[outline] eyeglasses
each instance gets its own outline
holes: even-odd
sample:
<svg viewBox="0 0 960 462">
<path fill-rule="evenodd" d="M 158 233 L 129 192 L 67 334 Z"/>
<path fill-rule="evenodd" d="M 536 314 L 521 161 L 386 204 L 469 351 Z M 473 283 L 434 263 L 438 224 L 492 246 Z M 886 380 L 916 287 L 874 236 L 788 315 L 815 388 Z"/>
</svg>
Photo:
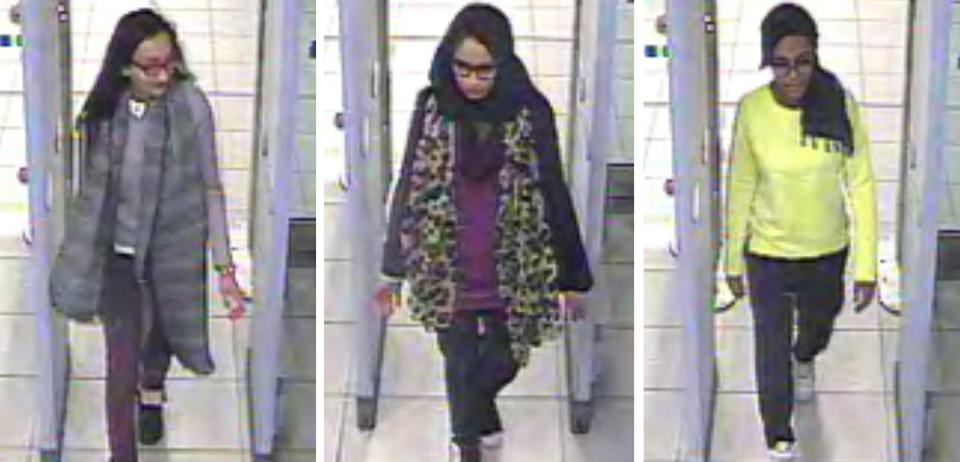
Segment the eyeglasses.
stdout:
<svg viewBox="0 0 960 462">
<path fill-rule="evenodd" d="M 453 67 L 456 76 L 460 78 L 469 78 L 471 75 L 475 75 L 478 80 L 487 81 L 492 80 L 496 75 L 497 70 L 495 65 L 491 64 L 475 65 L 458 60 L 454 60 Z"/>
<path fill-rule="evenodd" d="M 806 75 L 812 72 L 816 64 L 815 58 L 801 58 L 792 62 L 785 59 L 775 59 L 771 61 L 770 65 L 773 70 L 775 75 L 779 77 L 783 77 L 788 76 L 792 70 L 798 75 Z"/>
<path fill-rule="evenodd" d="M 178 69 L 179 63 L 176 61 L 171 60 L 164 63 L 153 65 L 145 65 L 138 63 L 135 61 L 131 61 L 131 65 L 139 70 L 148 77 L 154 78 L 159 77 L 162 71 L 169 75 L 173 74 Z"/>
</svg>

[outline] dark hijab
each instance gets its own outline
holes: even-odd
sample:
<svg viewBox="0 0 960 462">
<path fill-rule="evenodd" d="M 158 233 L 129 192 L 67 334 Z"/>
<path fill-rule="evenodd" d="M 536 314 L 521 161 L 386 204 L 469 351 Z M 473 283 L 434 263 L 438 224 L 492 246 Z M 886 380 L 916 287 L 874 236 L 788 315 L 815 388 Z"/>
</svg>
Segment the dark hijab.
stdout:
<svg viewBox="0 0 960 462">
<path fill-rule="evenodd" d="M 456 167 L 460 173 L 470 178 L 477 179 L 485 178 L 500 169 L 504 161 L 503 147 L 500 142 L 503 122 L 514 119 L 534 88 L 526 69 L 514 52 L 514 40 L 509 21 L 501 11 L 491 5 L 475 3 L 465 7 L 454 18 L 435 53 L 430 70 L 431 89 L 437 100 L 439 112 L 446 118 L 457 122 L 458 146 L 463 154 L 457 157 Z M 457 85 L 452 65 L 455 51 L 463 41 L 471 36 L 487 48 L 493 59 L 497 71 L 491 91 L 484 100 L 472 101 L 465 97 Z"/>
<path fill-rule="evenodd" d="M 852 155 L 854 151 L 854 144 L 851 125 L 846 109 L 846 98 L 844 89 L 836 76 L 822 67 L 817 59 L 815 68 L 806 91 L 801 101 L 803 136 L 803 143 L 811 142 L 816 146 L 816 138 L 827 139 L 826 149 Z M 806 10 L 796 4 L 784 3 L 772 9 L 763 20 L 761 28 L 762 34 L 762 59 L 761 68 L 771 64 L 774 48 L 782 38 L 793 35 L 809 37 L 816 53 L 819 37 L 815 21 Z"/>
</svg>

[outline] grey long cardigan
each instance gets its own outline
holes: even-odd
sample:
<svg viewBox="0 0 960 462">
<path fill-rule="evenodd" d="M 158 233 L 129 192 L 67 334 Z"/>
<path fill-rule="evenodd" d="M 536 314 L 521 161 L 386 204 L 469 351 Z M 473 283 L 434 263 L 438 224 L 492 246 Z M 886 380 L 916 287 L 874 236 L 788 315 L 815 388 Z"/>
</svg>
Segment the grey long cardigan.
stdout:
<svg viewBox="0 0 960 462">
<path fill-rule="evenodd" d="M 138 280 L 151 282 L 155 305 L 172 351 L 182 365 L 198 374 L 211 374 L 214 368 L 208 345 L 206 263 L 206 250 L 209 233 L 213 231 L 212 252 L 215 263 L 230 262 L 222 185 L 218 177 L 212 112 L 204 94 L 190 81 L 174 83 L 164 97 L 155 104 L 163 104 L 166 110 L 167 137 L 148 137 L 145 141 L 139 226 L 136 244 L 135 266 Z M 117 203 L 114 179 L 120 174 L 129 116 L 125 96 L 113 118 L 98 122 L 81 143 L 86 149 L 83 183 L 79 194 L 68 207 L 65 236 L 55 259 L 50 278 L 51 302 L 55 309 L 71 319 L 83 322 L 93 321 L 101 311 L 103 282 L 105 258 L 112 252 Z"/>
</svg>

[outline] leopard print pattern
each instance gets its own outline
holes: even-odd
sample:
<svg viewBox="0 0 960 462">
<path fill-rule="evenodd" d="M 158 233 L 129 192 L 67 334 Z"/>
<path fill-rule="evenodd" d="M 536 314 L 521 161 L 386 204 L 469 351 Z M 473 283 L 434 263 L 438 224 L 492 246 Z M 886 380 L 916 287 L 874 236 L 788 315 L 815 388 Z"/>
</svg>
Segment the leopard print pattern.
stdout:
<svg viewBox="0 0 960 462">
<path fill-rule="evenodd" d="M 528 364 L 531 348 L 557 336 L 561 327 L 556 281 L 558 269 L 551 243 L 550 229 L 545 220 L 545 201 L 538 187 L 539 175 L 538 158 L 533 141 L 530 111 L 524 108 L 515 120 L 505 123 L 504 138 L 506 160 L 498 175 L 499 183 L 496 258 L 499 295 L 507 301 L 508 327 L 514 359 L 522 366 Z M 440 117 L 435 99 L 430 98 L 425 105 L 423 131 L 417 145 L 410 173 L 410 191 L 407 203 L 408 211 L 399 228 L 409 287 L 408 303 L 413 319 L 423 324 L 428 331 L 449 327 L 459 273 L 454 265 L 457 249 L 457 212 L 453 195 L 453 151 L 451 147 L 455 124 Z"/>
</svg>

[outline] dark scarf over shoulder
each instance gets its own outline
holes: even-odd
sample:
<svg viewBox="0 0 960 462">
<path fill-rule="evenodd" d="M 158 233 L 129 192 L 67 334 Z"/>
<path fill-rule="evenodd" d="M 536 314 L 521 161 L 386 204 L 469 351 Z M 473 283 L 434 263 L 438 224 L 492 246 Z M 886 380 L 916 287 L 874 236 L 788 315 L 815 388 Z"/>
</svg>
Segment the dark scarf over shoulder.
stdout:
<svg viewBox="0 0 960 462">
<path fill-rule="evenodd" d="M 459 135 L 464 138 L 462 142 L 480 148 L 472 149 L 476 154 L 457 160 L 457 170 L 468 178 L 484 178 L 498 171 L 503 165 L 504 155 L 501 147 L 492 145 L 503 136 L 502 129 L 503 123 L 515 119 L 532 92 L 536 91 L 525 67 L 514 52 L 514 40 L 509 21 L 503 13 L 494 7 L 483 4 L 471 4 L 459 12 L 450 25 L 435 53 L 430 70 L 431 89 L 436 100 L 438 112 L 444 117 L 457 122 Z M 492 90 L 488 97 L 480 101 L 472 101 L 465 97 L 457 86 L 453 70 L 453 57 L 456 49 L 465 38 L 474 35 L 489 49 L 494 61 L 497 71 Z"/>
<path fill-rule="evenodd" d="M 209 106 L 203 94 L 191 82 L 178 82 L 171 86 L 165 96 L 155 102 L 164 113 L 164 127 L 151 127 L 153 136 L 146 138 L 141 186 L 142 196 L 136 245 L 135 267 L 138 279 L 152 282 L 152 298 L 174 354 L 185 367 L 199 374 L 209 374 L 215 368 L 208 349 L 206 270 L 207 214 L 200 156 L 213 154 L 204 144 L 212 142 L 214 134 Z M 53 307 L 68 318 L 79 321 L 91 321 L 101 314 L 102 299 L 112 295 L 102 293 L 106 257 L 112 252 L 117 204 L 116 180 L 121 170 L 127 130 L 131 116 L 126 107 L 126 97 L 122 99 L 112 118 L 89 123 L 80 138 L 85 160 L 81 192 L 67 207 L 67 226 L 50 275 L 50 297 Z"/>
<path fill-rule="evenodd" d="M 821 67 L 818 60 L 807 89 L 801 102 L 803 135 L 803 143 L 816 144 L 816 139 L 825 139 L 828 151 L 842 152 L 851 156 L 855 149 L 851 126 L 846 107 L 846 93 L 838 78 L 831 72 Z M 794 35 L 809 37 L 816 51 L 818 44 L 818 34 L 815 22 L 806 10 L 795 4 L 785 3 L 773 8 L 764 19 L 761 27 L 763 55 L 761 67 L 767 66 L 771 63 L 775 46 L 784 37 Z"/>
</svg>

